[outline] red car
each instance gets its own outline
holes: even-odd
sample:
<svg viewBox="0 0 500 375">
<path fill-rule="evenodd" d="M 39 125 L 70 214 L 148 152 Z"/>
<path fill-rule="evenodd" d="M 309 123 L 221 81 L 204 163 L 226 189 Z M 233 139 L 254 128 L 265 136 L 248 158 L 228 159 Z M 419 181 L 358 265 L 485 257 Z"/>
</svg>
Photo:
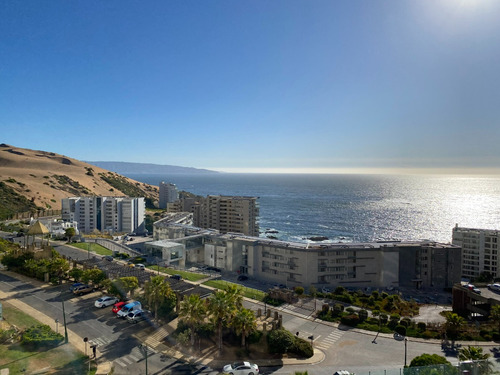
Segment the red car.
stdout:
<svg viewBox="0 0 500 375">
<path fill-rule="evenodd" d="M 113 305 L 112 312 L 116 314 L 117 313 L 118 313 L 126 303 L 127 302 L 118 302 Z"/>
</svg>

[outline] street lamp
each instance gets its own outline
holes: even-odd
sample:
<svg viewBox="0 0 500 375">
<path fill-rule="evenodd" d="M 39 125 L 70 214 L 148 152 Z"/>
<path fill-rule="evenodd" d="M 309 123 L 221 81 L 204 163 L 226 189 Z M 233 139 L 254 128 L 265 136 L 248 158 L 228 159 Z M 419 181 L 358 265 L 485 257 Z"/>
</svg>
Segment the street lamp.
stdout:
<svg viewBox="0 0 500 375">
<path fill-rule="evenodd" d="M 407 345 L 408 339 L 406 336 L 404 340 L 405 345 L 405 349 L 404 364 L 405 369 L 407 366 Z"/>
<path fill-rule="evenodd" d="M 140 347 L 141 351 L 144 353 L 145 357 L 145 362 L 146 370 L 145 374 L 148 375 L 148 353 L 147 349 L 148 349 L 146 345 L 145 344 L 141 344 Z"/>
<path fill-rule="evenodd" d="M 65 343 L 67 344 L 69 342 L 68 337 L 66 321 L 65 310 L 64 301 L 62 297 L 62 292 L 61 290 L 60 295 L 62 304 L 63 316 L 63 320 L 65 335 Z"/>
</svg>

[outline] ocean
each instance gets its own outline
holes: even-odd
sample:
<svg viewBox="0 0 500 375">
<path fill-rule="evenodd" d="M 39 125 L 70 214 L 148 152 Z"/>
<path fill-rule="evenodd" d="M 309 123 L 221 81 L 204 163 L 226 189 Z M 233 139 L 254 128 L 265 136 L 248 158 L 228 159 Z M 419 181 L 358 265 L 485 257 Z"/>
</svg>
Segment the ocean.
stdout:
<svg viewBox="0 0 500 375">
<path fill-rule="evenodd" d="M 447 243 L 451 242 L 452 228 L 457 224 L 462 227 L 500 229 L 500 176 L 377 175 L 242 174 L 221 173 L 217 174 L 178 174 L 164 175 L 124 174 L 138 181 L 158 186 L 161 181 L 175 183 L 179 189 L 199 195 L 230 195 L 259 197 L 261 237 L 274 236 L 281 240 L 296 241 L 308 241 L 309 237 L 322 236 L 329 238 L 324 242 L 363 242 L 381 240 L 429 240 Z"/>
</svg>

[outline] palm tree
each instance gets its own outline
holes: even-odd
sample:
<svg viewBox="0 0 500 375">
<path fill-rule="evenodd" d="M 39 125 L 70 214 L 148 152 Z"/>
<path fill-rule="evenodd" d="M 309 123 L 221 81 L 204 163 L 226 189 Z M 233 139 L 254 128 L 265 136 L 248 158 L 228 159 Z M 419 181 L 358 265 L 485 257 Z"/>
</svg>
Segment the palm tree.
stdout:
<svg viewBox="0 0 500 375">
<path fill-rule="evenodd" d="M 180 304 L 179 315 L 180 319 L 184 321 L 191 329 L 191 346 L 194 346 L 196 327 L 203 319 L 205 317 L 206 307 L 204 303 L 197 294 L 193 294 L 188 297 L 184 299 Z"/>
<path fill-rule="evenodd" d="M 218 290 L 213 294 L 211 295 L 208 301 L 208 310 L 212 321 L 217 328 L 218 343 L 219 353 L 221 356 L 222 352 L 222 332 L 223 326 L 228 324 L 231 318 L 232 314 L 232 310 L 227 297 L 227 293 L 224 291 Z"/>
<path fill-rule="evenodd" d="M 249 333 L 256 329 L 257 325 L 256 320 L 254 313 L 250 310 L 245 308 L 237 310 L 236 314 L 233 319 L 233 326 L 237 334 L 241 334 L 242 338 L 242 347 L 245 347 L 245 340 Z"/>
<path fill-rule="evenodd" d="M 153 276 L 150 280 L 145 283 L 144 288 L 144 292 L 150 306 L 154 306 L 154 310 L 155 322 L 158 318 L 158 308 L 164 301 L 170 291 L 170 285 L 166 282 L 162 276 Z"/>
<path fill-rule="evenodd" d="M 242 301 L 243 301 L 241 288 L 236 285 L 230 285 L 223 291 L 218 290 L 213 294 L 211 296 L 208 301 L 208 312 L 212 321 L 217 328 L 219 354 L 222 354 L 222 331 L 224 326 L 228 326 L 238 310 L 242 308 Z"/>
<path fill-rule="evenodd" d="M 481 373 L 489 373 L 491 369 L 492 364 L 488 359 L 491 355 L 488 353 L 483 353 L 483 348 L 479 347 L 469 346 L 466 348 L 460 348 L 458 357 L 460 361 L 473 361 L 474 365 L 477 362 Z"/>
<path fill-rule="evenodd" d="M 456 338 L 458 333 L 460 329 L 465 323 L 465 319 L 455 313 L 449 313 L 446 317 L 446 321 L 445 326 L 447 334 L 452 338 Z"/>
</svg>

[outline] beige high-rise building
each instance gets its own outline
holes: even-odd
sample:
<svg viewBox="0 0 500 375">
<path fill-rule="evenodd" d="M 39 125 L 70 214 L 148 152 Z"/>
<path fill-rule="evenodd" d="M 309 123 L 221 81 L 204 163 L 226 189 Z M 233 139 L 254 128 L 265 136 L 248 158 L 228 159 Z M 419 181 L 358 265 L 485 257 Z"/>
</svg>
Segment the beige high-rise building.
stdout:
<svg viewBox="0 0 500 375">
<path fill-rule="evenodd" d="M 257 201 L 258 197 L 229 196 L 220 196 L 208 195 L 202 205 L 201 228 L 215 229 L 223 233 L 240 233 L 249 236 L 259 236 L 259 206 Z"/>
</svg>

